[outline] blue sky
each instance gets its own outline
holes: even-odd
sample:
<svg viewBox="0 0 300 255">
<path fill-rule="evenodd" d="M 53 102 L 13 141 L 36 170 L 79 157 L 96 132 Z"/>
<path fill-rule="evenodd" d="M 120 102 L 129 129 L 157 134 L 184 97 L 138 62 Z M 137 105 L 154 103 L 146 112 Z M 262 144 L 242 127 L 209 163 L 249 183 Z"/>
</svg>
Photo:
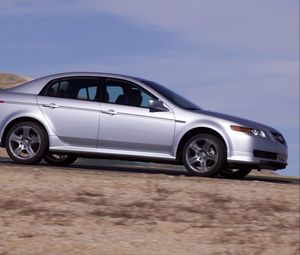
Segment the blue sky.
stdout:
<svg viewBox="0 0 300 255">
<path fill-rule="evenodd" d="M 283 132 L 288 141 L 290 153 L 289 167 L 282 172 L 291 175 L 299 175 L 299 0 L 202 0 L 154 0 L 150 1 L 136 0 L 112 0 L 108 1 L 94 0 L 54 0 L 50 1 L 36 0 L 0 0 L 0 71 L 14 73 L 35 78 L 52 73 L 66 71 L 95 71 L 114 72 L 139 76 L 160 82 L 194 101 L 203 108 L 232 114 L 258 121 L 273 126 Z"/>
</svg>

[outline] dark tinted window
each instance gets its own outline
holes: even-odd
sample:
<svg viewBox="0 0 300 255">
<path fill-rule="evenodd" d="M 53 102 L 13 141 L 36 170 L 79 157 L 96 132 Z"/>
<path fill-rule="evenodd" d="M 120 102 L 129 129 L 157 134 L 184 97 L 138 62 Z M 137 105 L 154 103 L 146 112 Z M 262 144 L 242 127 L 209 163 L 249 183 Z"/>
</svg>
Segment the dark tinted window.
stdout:
<svg viewBox="0 0 300 255">
<path fill-rule="evenodd" d="M 42 95 L 52 97 L 56 97 L 81 100 L 96 101 L 97 99 L 98 83 L 98 79 L 96 78 L 69 78 L 67 79 L 63 79 L 57 80 L 49 84 L 43 92 L 42 90 Z"/>
<path fill-rule="evenodd" d="M 148 92 L 142 88 L 132 83 L 126 81 L 114 79 L 107 79 L 105 87 L 106 91 L 105 102 L 110 103 L 133 106 L 138 107 L 143 107 L 148 108 L 148 101 L 151 99 L 156 99 L 155 97 Z"/>
</svg>

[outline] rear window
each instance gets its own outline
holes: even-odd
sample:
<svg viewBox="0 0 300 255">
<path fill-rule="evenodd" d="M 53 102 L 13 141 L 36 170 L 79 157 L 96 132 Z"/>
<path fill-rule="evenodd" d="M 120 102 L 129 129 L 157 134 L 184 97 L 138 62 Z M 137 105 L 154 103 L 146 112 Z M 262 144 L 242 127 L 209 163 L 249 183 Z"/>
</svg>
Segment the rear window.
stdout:
<svg viewBox="0 0 300 255">
<path fill-rule="evenodd" d="M 46 86 L 42 91 L 40 95 L 44 96 L 71 99 L 83 100 L 92 101 L 96 101 L 98 96 L 98 83 L 99 83 L 97 78 L 85 78 L 79 77 L 81 78 L 66 78 L 53 81 L 46 85 Z"/>
</svg>

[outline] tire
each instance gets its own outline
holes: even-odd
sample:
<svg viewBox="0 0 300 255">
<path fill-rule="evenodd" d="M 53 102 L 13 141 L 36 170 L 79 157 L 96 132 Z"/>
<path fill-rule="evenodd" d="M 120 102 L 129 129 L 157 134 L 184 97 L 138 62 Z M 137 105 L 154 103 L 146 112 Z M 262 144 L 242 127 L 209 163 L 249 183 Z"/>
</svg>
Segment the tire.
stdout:
<svg viewBox="0 0 300 255">
<path fill-rule="evenodd" d="M 226 148 L 224 144 L 216 137 L 212 135 L 208 134 L 200 134 L 195 136 L 188 140 L 184 147 L 183 152 L 183 162 L 188 172 L 192 175 L 204 177 L 213 177 L 217 175 L 225 164 L 226 160 Z"/>
<path fill-rule="evenodd" d="M 21 122 L 14 125 L 9 131 L 6 137 L 5 142 L 6 150 L 11 159 L 17 163 L 24 164 L 35 164 L 41 161 L 46 153 L 48 149 L 48 136 L 44 128 L 37 124 L 33 122 Z"/>
<path fill-rule="evenodd" d="M 223 177 L 230 179 L 241 179 L 247 176 L 252 170 L 253 169 L 235 169 L 225 168 L 220 171 L 220 175 Z"/>
<path fill-rule="evenodd" d="M 71 155 L 60 155 L 52 153 L 51 154 L 50 152 L 45 155 L 44 159 L 47 163 L 48 164 L 54 166 L 68 166 L 75 162 L 77 160 L 77 156 Z"/>
</svg>

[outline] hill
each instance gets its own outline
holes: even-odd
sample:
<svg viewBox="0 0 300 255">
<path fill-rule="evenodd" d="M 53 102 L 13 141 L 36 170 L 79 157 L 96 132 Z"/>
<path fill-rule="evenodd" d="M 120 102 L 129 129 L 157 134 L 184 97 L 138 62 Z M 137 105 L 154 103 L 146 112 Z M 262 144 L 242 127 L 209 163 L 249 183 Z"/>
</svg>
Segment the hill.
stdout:
<svg viewBox="0 0 300 255">
<path fill-rule="evenodd" d="M 13 87 L 21 83 L 31 80 L 31 78 L 19 76 L 14 74 L 0 72 L 0 89 L 8 88 Z"/>
</svg>

